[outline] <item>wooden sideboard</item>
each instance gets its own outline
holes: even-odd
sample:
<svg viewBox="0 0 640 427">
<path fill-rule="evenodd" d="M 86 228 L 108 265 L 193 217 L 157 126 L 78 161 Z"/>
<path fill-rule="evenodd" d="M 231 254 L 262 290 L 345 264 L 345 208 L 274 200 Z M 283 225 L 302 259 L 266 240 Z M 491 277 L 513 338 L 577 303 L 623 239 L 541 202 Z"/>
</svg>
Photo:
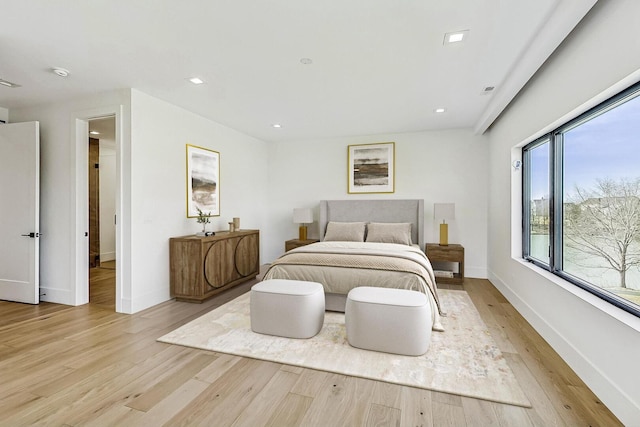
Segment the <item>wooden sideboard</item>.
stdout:
<svg viewBox="0 0 640 427">
<path fill-rule="evenodd" d="M 187 236 L 170 238 L 170 273 L 171 295 L 179 301 L 200 302 L 218 293 L 256 277 L 259 271 L 259 230 L 240 230 L 233 232 L 221 231 L 212 236 Z"/>
</svg>

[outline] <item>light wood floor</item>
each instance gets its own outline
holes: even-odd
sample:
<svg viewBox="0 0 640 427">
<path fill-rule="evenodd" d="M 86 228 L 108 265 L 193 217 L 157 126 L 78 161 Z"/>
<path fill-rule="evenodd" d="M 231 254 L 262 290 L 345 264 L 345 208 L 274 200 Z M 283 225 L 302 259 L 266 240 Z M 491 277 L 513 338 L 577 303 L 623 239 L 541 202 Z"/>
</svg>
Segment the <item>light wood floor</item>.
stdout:
<svg viewBox="0 0 640 427">
<path fill-rule="evenodd" d="M 613 426 L 621 424 L 487 280 L 467 279 L 464 285 L 533 405 L 531 409 L 294 367 L 155 342 L 160 336 L 247 291 L 253 282 L 242 285 L 200 305 L 170 301 L 134 315 L 116 314 L 113 308 L 113 269 L 92 269 L 91 303 L 78 308 L 46 303 L 33 306 L 0 301 L 0 425 L 186 426 L 261 426 L 361 426 Z"/>
</svg>

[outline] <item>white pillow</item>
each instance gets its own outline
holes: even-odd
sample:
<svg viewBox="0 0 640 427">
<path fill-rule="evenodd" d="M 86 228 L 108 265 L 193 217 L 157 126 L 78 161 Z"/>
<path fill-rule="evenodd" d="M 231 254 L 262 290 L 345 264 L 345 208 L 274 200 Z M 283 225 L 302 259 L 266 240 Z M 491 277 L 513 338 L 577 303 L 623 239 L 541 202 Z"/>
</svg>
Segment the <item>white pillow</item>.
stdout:
<svg viewBox="0 0 640 427">
<path fill-rule="evenodd" d="M 388 243 L 394 243 L 408 245 L 412 245 L 411 232 L 411 223 L 369 223 L 367 227 L 367 235 L 366 240 L 367 242 Z"/>
<path fill-rule="evenodd" d="M 324 241 L 343 241 L 364 242 L 365 230 L 366 222 L 328 222 L 327 228 L 324 239 Z"/>
</svg>

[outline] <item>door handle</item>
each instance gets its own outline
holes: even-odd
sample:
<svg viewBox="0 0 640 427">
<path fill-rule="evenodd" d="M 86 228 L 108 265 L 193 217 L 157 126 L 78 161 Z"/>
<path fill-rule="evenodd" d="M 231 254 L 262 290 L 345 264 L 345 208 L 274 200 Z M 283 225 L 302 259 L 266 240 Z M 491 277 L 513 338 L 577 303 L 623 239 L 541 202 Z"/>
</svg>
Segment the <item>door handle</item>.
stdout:
<svg viewBox="0 0 640 427">
<path fill-rule="evenodd" d="M 22 234 L 21 236 L 33 238 L 39 237 L 40 235 L 41 234 L 34 232 L 32 232 L 28 234 Z"/>
</svg>

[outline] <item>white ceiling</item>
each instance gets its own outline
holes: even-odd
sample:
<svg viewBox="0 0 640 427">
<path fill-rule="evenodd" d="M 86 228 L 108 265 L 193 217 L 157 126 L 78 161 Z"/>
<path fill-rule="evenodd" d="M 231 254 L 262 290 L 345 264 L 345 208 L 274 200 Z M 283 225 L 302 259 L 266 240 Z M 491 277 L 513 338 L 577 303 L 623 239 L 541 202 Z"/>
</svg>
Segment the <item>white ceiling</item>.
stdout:
<svg viewBox="0 0 640 427">
<path fill-rule="evenodd" d="M 68 99 L 119 88 L 134 88 L 266 141 L 291 140 L 457 128 L 469 128 L 482 133 L 554 49 L 597 0 L 272 0 L 268 1 L 226 0 L 91 0 L 0 0 L 0 78 L 22 85 L 18 88 L 0 87 L 0 107 L 16 108 Z M 445 32 L 469 30 L 467 42 L 443 46 Z M 63 79 L 49 71 L 54 66 L 69 69 L 70 75 Z M 207 83 L 197 86 L 186 80 L 196 75 Z M 496 86 L 492 94 L 482 94 L 485 86 Z M 434 114 L 436 107 L 446 107 L 446 114 Z M 303 65 L 300 58 L 312 58 L 313 64 Z M 272 128 L 273 123 L 283 124 L 281 129 Z"/>
</svg>

